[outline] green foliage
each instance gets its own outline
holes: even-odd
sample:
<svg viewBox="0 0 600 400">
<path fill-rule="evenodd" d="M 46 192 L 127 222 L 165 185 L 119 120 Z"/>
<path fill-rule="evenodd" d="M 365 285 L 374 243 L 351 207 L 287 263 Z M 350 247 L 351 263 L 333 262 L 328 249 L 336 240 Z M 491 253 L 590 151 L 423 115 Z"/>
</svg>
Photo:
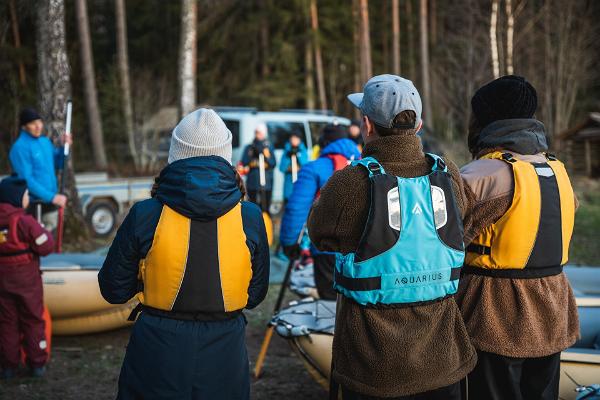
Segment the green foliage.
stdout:
<svg viewBox="0 0 600 400">
<path fill-rule="evenodd" d="M 600 188 L 589 185 L 585 185 L 585 190 L 579 191 L 578 198 L 580 202 L 580 206 L 576 213 L 575 226 L 570 252 L 570 263 L 589 265 L 599 265 L 600 263 L 600 233 Z"/>
</svg>

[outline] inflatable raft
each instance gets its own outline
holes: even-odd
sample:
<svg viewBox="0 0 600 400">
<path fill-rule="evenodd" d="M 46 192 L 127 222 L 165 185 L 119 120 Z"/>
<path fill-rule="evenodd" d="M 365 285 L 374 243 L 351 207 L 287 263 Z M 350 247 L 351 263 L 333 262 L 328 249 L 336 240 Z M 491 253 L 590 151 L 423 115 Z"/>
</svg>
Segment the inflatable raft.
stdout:
<svg viewBox="0 0 600 400">
<path fill-rule="evenodd" d="M 98 254 L 65 253 L 51 255 L 42 259 L 41 267 L 44 290 L 44 299 L 52 318 L 52 335 L 74 335 L 100 332 L 119 328 L 128 325 L 127 317 L 138 302 L 132 301 L 123 305 L 112 305 L 105 301 L 101 295 L 98 284 L 97 275 L 106 256 Z"/>
<path fill-rule="evenodd" d="M 589 386 L 600 383 L 600 268 L 586 267 L 569 267 L 564 269 L 574 289 L 578 306 L 581 329 L 581 338 L 574 346 L 561 353 L 561 367 L 560 398 L 565 399 L 576 399 L 578 395 L 577 388 Z M 309 373 L 327 390 L 331 365 L 331 353 L 335 321 L 335 301 L 317 300 L 308 298 L 303 300 L 294 302 L 274 316 L 271 322 L 279 335 L 287 339 L 291 347 L 300 357 Z"/>
</svg>

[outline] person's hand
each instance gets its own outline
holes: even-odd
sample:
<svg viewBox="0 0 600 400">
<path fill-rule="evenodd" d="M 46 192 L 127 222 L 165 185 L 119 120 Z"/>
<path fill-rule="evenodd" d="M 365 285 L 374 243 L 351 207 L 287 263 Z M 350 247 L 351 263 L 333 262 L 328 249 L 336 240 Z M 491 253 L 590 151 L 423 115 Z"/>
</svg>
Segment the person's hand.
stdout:
<svg viewBox="0 0 600 400">
<path fill-rule="evenodd" d="M 66 134 L 62 134 L 60 137 L 60 142 L 62 146 L 63 146 L 68 143 L 69 145 L 70 146 L 71 146 L 73 142 L 72 140 L 72 136 L 71 134 L 67 135 Z"/>
<path fill-rule="evenodd" d="M 59 207 L 63 208 L 65 207 L 67 202 L 67 198 L 65 195 L 61 194 L 56 194 L 53 199 L 51 203 Z"/>
<path fill-rule="evenodd" d="M 300 246 L 297 244 L 292 244 L 294 245 L 283 246 L 283 251 L 286 256 L 291 260 L 295 260 L 299 258 L 300 254 Z"/>
</svg>

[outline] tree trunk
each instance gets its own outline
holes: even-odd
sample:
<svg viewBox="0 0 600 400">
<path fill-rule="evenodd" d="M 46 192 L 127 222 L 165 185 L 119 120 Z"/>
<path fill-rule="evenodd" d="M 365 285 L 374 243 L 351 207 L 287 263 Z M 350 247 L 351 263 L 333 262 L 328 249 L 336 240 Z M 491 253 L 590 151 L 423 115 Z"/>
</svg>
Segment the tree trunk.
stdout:
<svg viewBox="0 0 600 400">
<path fill-rule="evenodd" d="M 20 49 L 21 45 L 20 35 L 17 15 L 16 11 L 15 0 L 9 0 L 9 7 L 12 29 L 14 44 L 15 49 Z M 24 65 L 22 60 L 19 58 L 18 68 L 19 66 L 19 79 L 22 86 L 26 86 L 26 78 Z"/>
<path fill-rule="evenodd" d="M 50 138 L 56 138 L 65 132 L 66 103 L 71 94 L 70 73 L 66 42 L 64 0 L 39 0 L 36 4 L 37 11 L 36 32 L 36 43 L 38 82 L 38 95 L 40 112 L 43 118 Z M 74 241 L 89 240 L 89 232 L 83 215 L 75 183 L 72 157 L 66 165 L 67 171 L 67 178 L 65 184 L 65 193 L 69 199 L 69 206 L 66 210 L 65 236 Z"/>
<path fill-rule="evenodd" d="M 506 55 L 506 73 L 511 76 L 514 72 L 513 61 L 513 55 L 514 47 L 513 43 L 514 29 L 514 18 L 512 4 L 512 0 L 505 0 L 505 4 L 507 20 L 507 32 Z"/>
<path fill-rule="evenodd" d="M 392 0 L 392 33 L 393 37 L 392 44 L 393 73 L 397 75 L 401 75 L 400 50 L 400 25 L 399 4 L 399 0 Z"/>
<path fill-rule="evenodd" d="M 360 38 L 359 42 L 360 50 L 361 80 L 364 84 L 373 76 L 372 70 L 371 49 L 370 36 L 369 19 L 368 0 L 359 0 L 359 7 L 360 27 L 359 32 Z"/>
<path fill-rule="evenodd" d="M 310 40 L 306 40 L 305 45 L 305 88 L 306 92 L 305 97 L 305 107 L 310 110 L 315 109 L 314 86 L 314 70 L 312 42 Z"/>
<path fill-rule="evenodd" d="M 315 58 L 318 93 L 319 97 L 320 107 L 323 110 L 328 109 L 325 87 L 324 74 L 320 42 L 319 31 L 317 0 L 311 0 L 310 6 L 311 22 L 313 42 L 315 54 Z"/>
<path fill-rule="evenodd" d="M 437 36 L 438 38 L 437 29 L 437 7 L 436 0 L 430 0 L 429 8 L 430 10 L 429 16 L 430 24 L 429 30 L 431 31 L 430 40 L 431 46 L 435 46 L 437 42 Z"/>
<path fill-rule="evenodd" d="M 269 18 L 268 20 L 269 12 L 268 5 L 266 0 L 262 0 L 260 5 L 261 7 L 261 13 L 260 36 L 261 59 L 261 74 L 263 78 L 268 78 L 270 70 L 269 65 Z"/>
<path fill-rule="evenodd" d="M 422 92 L 424 103 L 423 101 L 424 109 L 424 116 L 423 120 L 428 122 L 431 126 L 433 119 L 431 104 L 431 87 L 429 71 L 428 27 L 427 26 L 427 0 L 420 0 L 420 37 L 421 59 Z"/>
<path fill-rule="evenodd" d="M 382 59 L 381 66 L 382 70 L 387 73 L 390 69 L 390 54 L 389 25 L 389 5 L 385 2 L 381 2 L 381 17 L 380 22 L 383 29 L 381 29 L 382 51 Z"/>
<path fill-rule="evenodd" d="M 414 33 L 413 14 L 412 4 L 412 0 L 406 0 L 407 29 L 408 49 L 408 59 L 410 79 L 414 81 L 416 78 L 415 55 Z"/>
<path fill-rule="evenodd" d="M 77 19 L 77 25 L 80 41 L 80 51 L 84 93 L 86 110 L 89 126 L 89 131 L 95 168 L 102 170 L 106 170 L 107 166 L 107 160 L 104 145 L 102 125 L 98 102 L 95 79 L 93 55 L 92 51 L 87 10 L 87 0 L 76 0 L 75 4 Z"/>
<path fill-rule="evenodd" d="M 115 0 L 115 6 L 117 45 L 117 61 L 121 90 L 122 108 L 125 124 L 125 128 L 128 141 L 129 151 L 137 171 L 140 167 L 140 155 L 137 147 L 134 128 L 131 90 L 129 72 L 126 12 L 124 0 Z"/>
<path fill-rule="evenodd" d="M 197 48 L 197 0 L 182 0 L 179 64 L 179 80 L 180 100 L 179 109 L 181 118 L 194 110 L 196 106 L 196 70 Z"/>
<path fill-rule="evenodd" d="M 493 75 L 495 79 L 499 78 L 500 74 L 499 67 L 499 61 L 497 39 L 497 24 L 498 14 L 499 0 L 492 0 L 492 7 L 490 19 L 490 47 L 491 51 L 492 67 Z"/>
</svg>

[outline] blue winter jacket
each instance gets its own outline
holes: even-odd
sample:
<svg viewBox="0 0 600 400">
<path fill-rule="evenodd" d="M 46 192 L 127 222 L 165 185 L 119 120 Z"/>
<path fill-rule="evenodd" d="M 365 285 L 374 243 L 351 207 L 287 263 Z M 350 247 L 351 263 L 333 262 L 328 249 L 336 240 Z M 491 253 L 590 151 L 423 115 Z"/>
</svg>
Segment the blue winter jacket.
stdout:
<svg viewBox="0 0 600 400">
<path fill-rule="evenodd" d="M 276 161 L 274 149 L 267 140 L 263 141 L 255 140 L 245 148 L 243 153 L 241 162 L 245 166 L 250 168 L 246 178 L 246 188 L 251 191 L 256 191 L 260 190 L 260 171 L 258 165 L 258 153 L 264 150 L 268 146 L 270 157 L 264 159 L 268 165 L 265 174 L 266 181 L 265 190 L 272 190 L 273 180 L 273 173 L 276 166 Z"/>
<path fill-rule="evenodd" d="M 280 171 L 284 174 L 284 192 L 283 196 L 284 200 L 288 200 L 292 192 L 293 186 L 291 167 L 291 154 L 292 146 L 288 141 L 285 146 L 284 151 L 279 166 Z M 301 142 L 296 153 L 298 165 L 298 170 L 308 162 L 308 155 L 307 150 L 305 145 Z"/>
<path fill-rule="evenodd" d="M 360 155 L 356 143 L 349 139 L 340 139 L 331 143 L 322 150 L 318 159 L 308 163 L 301 169 L 297 180 L 293 186 L 292 193 L 285 208 L 281 224 L 280 237 L 280 243 L 284 246 L 291 245 L 297 243 L 303 227 L 308 217 L 309 212 L 313 202 L 317 194 L 334 172 L 334 166 L 333 161 L 325 156 L 338 154 L 347 158 L 348 160 L 359 159 Z"/>
<path fill-rule="evenodd" d="M 164 204 L 190 219 L 202 221 L 212 221 L 227 213 L 240 201 L 241 193 L 238 188 L 234 169 L 225 159 L 216 156 L 190 158 L 170 163 L 160 174 L 157 192 L 153 198 L 136 203 L 132 208 L 120 227 L 112 244 L 98 277 L 102 295 L 110 303 L 125 303 L 140 291 L 138 278 L 139 262 L 145 258 L 152 244 L 155 232 Z M 248 302 L 246 308 L 252 309 L 263 300 L 267 292 L 268 286 L 270 263 L 269 249 L 262 214 L 259 207 L 249 202 L 242 202 L 243 228 L 250 248 L 254 249 L 252 256 L 252 267 L 253 273 L 248 291 Z"/>
<path fill-rule="evenodd" d="M 45 136 L 35 137 L 22 130 L 18 138 L 13 145 L 9 153 L 9 158 L 13 171 L 21 178 L 27 181 L 27 185 L 31 196 L 32 201 L 40 201 L 46 203 L 51 203 L 58 190 L 57 189 L 56 168 L 58 168 L 62 162 L 62 147 L 54 147 L 50 139 Z"/>
</svg>

